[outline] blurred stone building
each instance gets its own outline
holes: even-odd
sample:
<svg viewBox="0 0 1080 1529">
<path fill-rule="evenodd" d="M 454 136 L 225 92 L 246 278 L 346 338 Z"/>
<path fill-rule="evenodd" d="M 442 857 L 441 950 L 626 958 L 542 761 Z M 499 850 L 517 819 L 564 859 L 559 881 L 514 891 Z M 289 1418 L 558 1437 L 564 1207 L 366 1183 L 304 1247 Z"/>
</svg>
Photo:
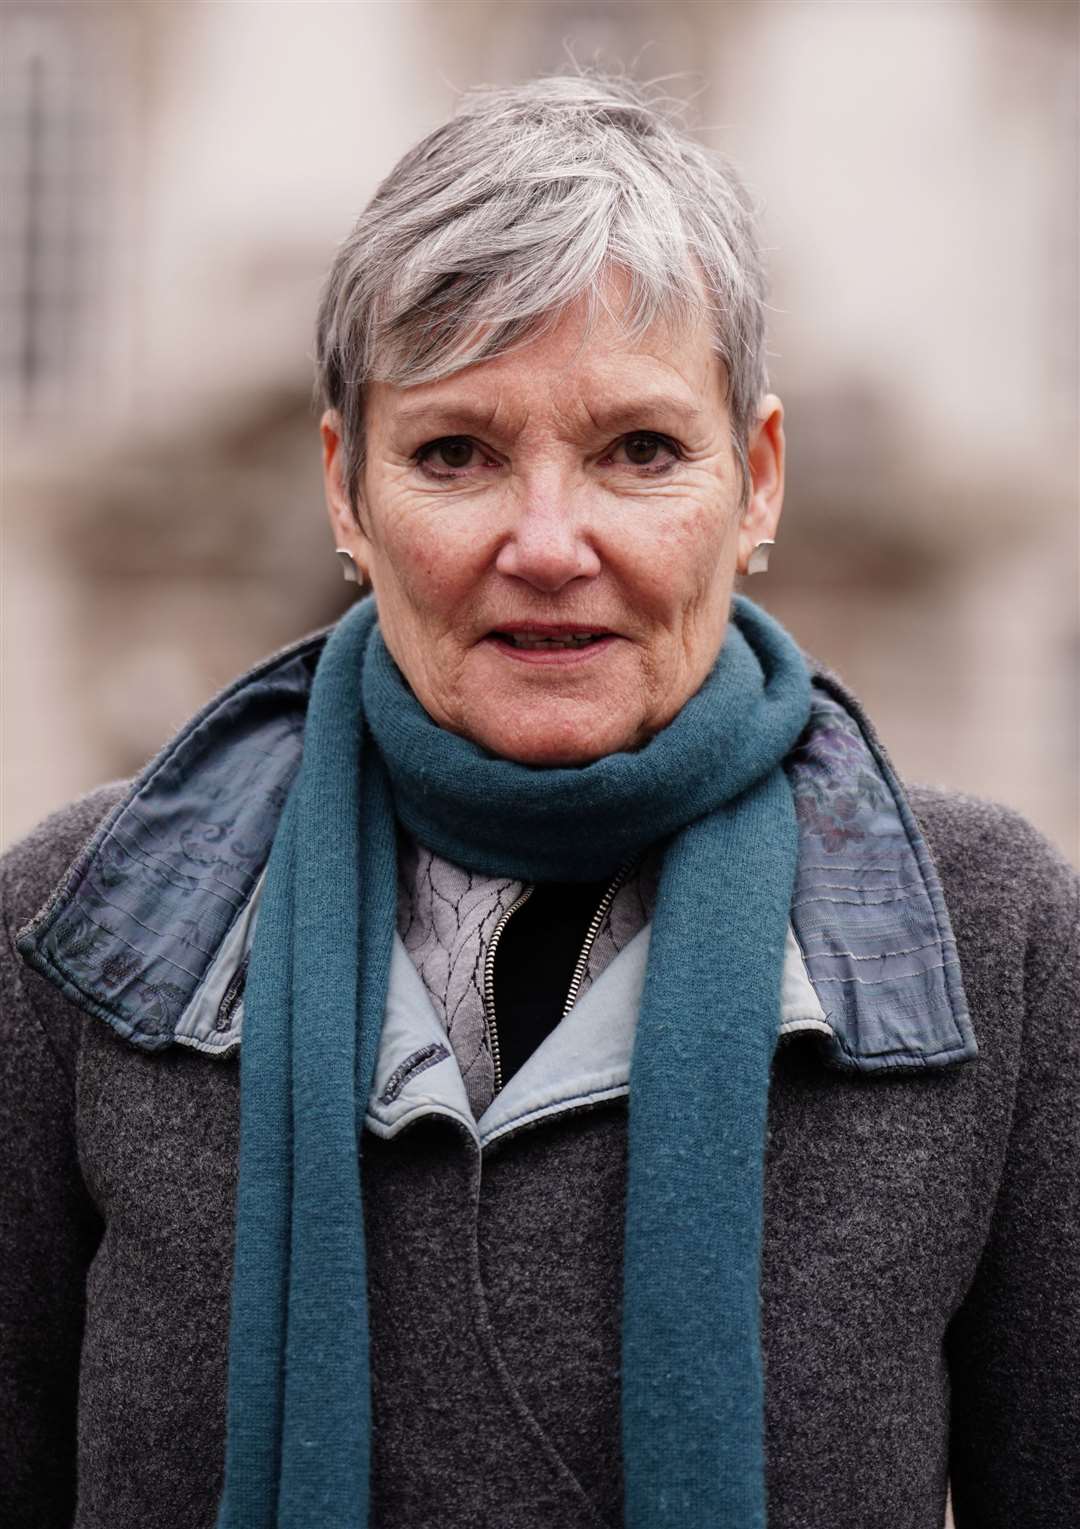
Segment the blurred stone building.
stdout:
<svg viewBox="0 0 1080 1529">
<path fill-rule="evenodd" d="M 688 99 L 705 141 L 735 158 L 761 201 L 773 272 L 772 371 L 790 425 L 789 498 L 772 572 L 749 588 L 862 694 L 902 772 L 1012 802 L 1079 861 L 1080 639 L 1077 484 L 1077 8 L 1071 4 L 588 3 L 417 0 L 413 3 L 8 4 L 0 15 L 0 172 L 4 209 L 0 378 L 3 388 L 3 830 L 8 840 L 80 789 L 138 768 L 208 695 L 261 655 L 339 614 L 345 597 L 323 512 L 310 384 L 311 325 L 321 277 L 336 244 L 392 160 L 450 109 L 459 88 L 579 63 L 623 64 Z"/>
</svg>

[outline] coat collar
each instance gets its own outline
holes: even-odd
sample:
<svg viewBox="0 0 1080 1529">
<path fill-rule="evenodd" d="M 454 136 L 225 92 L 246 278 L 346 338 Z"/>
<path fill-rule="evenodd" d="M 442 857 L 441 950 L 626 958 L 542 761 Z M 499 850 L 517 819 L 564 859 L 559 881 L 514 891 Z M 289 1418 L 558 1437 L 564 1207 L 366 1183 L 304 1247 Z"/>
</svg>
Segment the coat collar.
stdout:
<svg viewBox="0 0 1080 1529">
<path fill-rule="evenodd" d="M 239 997 L 255 892 L 301 755 L 306 704 L 328 627 L 284 648 L 237 679 L 197 713 L 147 766 L 77 858 L 46 904 L 17 937 L 20 955 L 83 1010 L 104 1020 L 136 1047 L 153 1051 L 180 1042 L 221 1054 L 234 1050 L 238 1039 Z M 829 672 L 814 664 L 812 720 L 785 765 L 793 788 L 801 839 L 790 923 L 820 1009 L 788 1029 L 812 1033 L 830 1066 L 870 1073 L 969 1062 L 978 1052 L 964 997 L 955 943 L 934 863 L 903 790 L 859 703 Z"/>
</svg>

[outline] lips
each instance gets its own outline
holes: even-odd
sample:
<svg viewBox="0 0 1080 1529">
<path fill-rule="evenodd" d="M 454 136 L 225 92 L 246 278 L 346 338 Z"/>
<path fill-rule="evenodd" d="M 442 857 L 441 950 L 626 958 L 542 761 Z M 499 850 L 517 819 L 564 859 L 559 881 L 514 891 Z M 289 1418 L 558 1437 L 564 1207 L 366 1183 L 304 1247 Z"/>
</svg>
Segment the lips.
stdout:
<svg viewBox="0 0 1080 1529">
<path fill-rule="evenodd" d="M 614 635 L 610 629 L 589 624 L 516 622 L 492 629 L 490 636 L 521 646 L 532 646 L 539 643 L 564 645 L 569 643 L 582 644 L 601 638 Z"/>
<path fill-rule="evenodd" d="M 487 637 L 507 655 L 524 658 L 556 660 L 575 659 L 609 645 L 616 635 L 610 629 L 591 626 L 579 626 L 568 624 L 517 623 L 493 629 Z"/>
<path fill-rule="evenodd" d="M 495 636 L 516 648 L 528 650 L 548 650 L 584 647 L 601 639 L 604 634 L 584 633 L 571 633 L 564 636 L 552 637 L 520 633 L 508 633 L 496 632 Z"/>
</svg>

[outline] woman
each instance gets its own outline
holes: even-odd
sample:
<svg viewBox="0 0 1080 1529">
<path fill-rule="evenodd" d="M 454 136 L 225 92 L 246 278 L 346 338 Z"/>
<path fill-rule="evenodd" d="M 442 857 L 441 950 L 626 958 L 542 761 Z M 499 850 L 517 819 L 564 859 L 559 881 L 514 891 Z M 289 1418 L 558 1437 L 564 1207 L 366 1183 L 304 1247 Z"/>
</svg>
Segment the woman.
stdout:
<svg viewBox="0 0 1080 1529">
<path fill-rule="evenodd" d="M 328 509 L 345 572 L 374 588 L 338 624 L 271 657 L 209 704 L 134 782 L 105 787 L 56 815 L 6 856 L 5 1083 L 5 1522 L 96 1529 L 288 1526 L 751 1526 L 940 1526 L 950 1476 L 958 1529 L 1065 1529 L 1080 1508 L 1078 879 L 1031 827 L 1006 808 L 899 783 L 856 700 L 732 584 L 762 566 L 780 521 L 784 460 L 781 404 L 765 390 L 762 275 L 740 187 L 627 82 L 575 77 L 476 95 L 396 166 L 335 258 L 320 312 L 317 354 Z"/>
</svg>

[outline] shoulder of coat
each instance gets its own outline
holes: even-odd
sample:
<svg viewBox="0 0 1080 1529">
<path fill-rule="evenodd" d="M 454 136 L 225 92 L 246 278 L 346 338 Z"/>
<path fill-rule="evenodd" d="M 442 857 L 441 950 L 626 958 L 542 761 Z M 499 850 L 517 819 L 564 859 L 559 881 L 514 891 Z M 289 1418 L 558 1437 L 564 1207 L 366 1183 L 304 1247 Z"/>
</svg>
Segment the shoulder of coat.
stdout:
<svg viewBox="0 0 1080 1529">
<path fill-rule="evenodd" d="M 43 905 L 65 880 L 68 870 L 101 824 L 130 792 L 132 781 L 123 779 L 100 785 L 55 810 L 0 855 L 0 874 L 7 927 L 12 936 L 41 909 Z"/>
<path fill-rule="evenodd" d="M 1025 960 L 1037 986 L 1049 974 L 1065 952 L 1076 943 L 1080 921 L 1080 874 L 1055 845 L 1018 810 L 1002 803 L 955 790 L 918 784 L 906 786 L 908 799 L 920 823 L 936 863 L 946 902 L 955 923 L 993 926 L 996 938 L 1017 943 L 1016 955 Z"/>
</svg>

